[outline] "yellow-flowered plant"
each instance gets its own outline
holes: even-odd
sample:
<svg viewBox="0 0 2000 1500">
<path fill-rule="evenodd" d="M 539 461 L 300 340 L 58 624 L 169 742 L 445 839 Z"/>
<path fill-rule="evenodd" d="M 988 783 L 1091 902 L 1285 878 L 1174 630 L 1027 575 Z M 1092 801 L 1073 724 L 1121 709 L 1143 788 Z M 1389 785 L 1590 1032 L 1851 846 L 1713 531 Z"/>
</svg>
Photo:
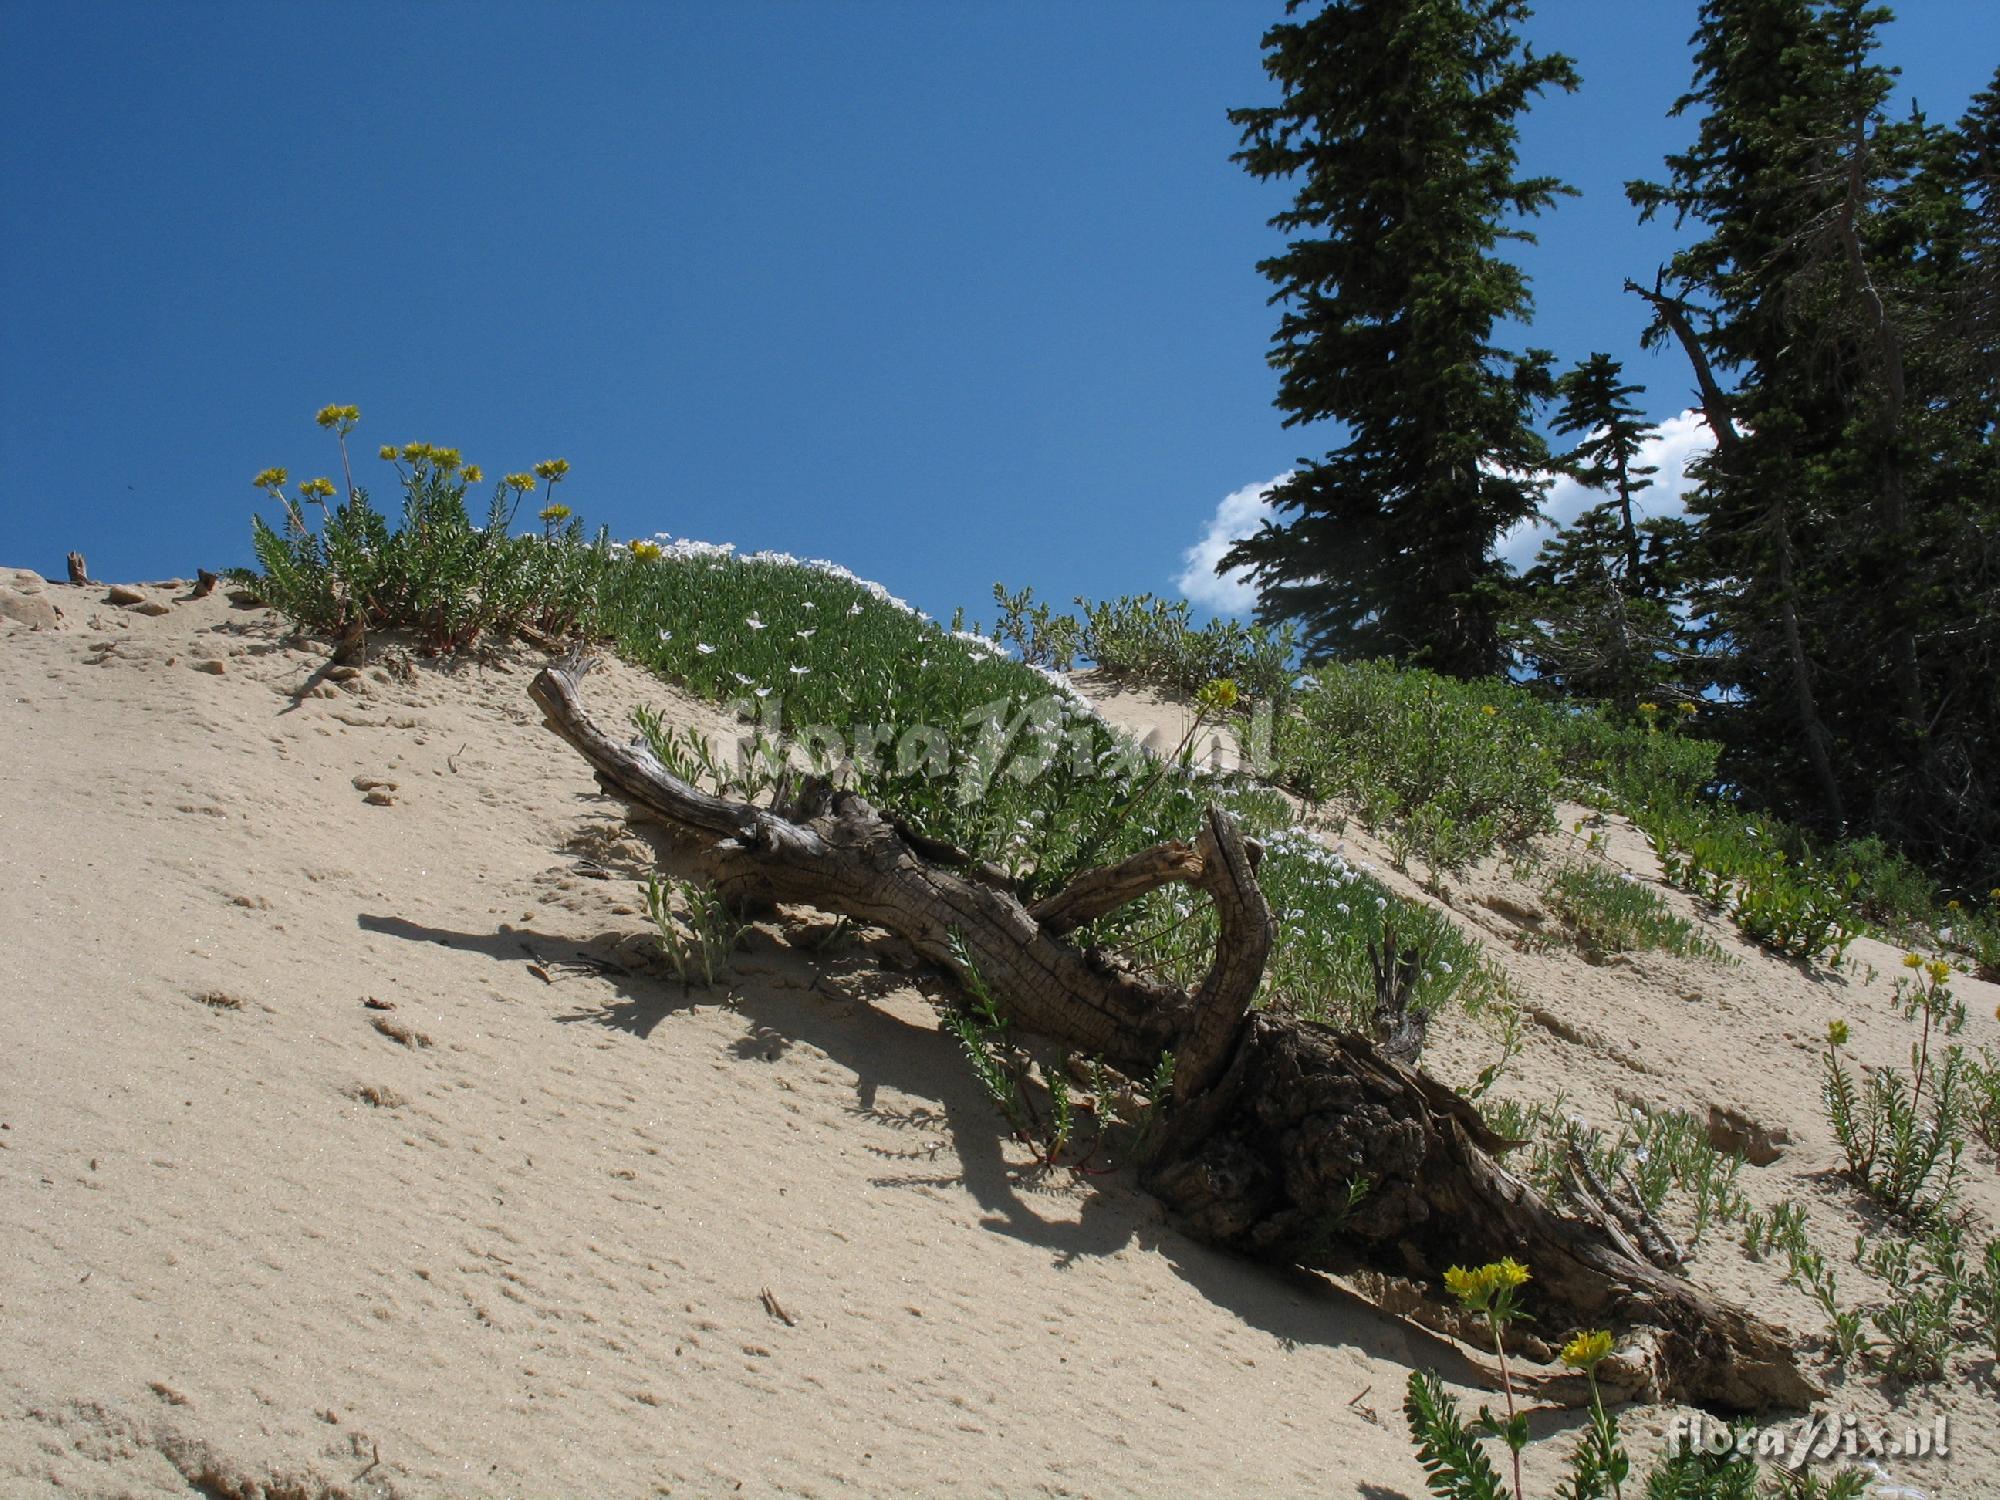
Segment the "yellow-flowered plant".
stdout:
<svg viewBox="0 0 2000 1500">
<path fill-rule="evenodd" d="M 1614 1347 L 1613 1336 L 1605 1329 L 1578 1333 L 1563 1348 L 1560 1356 L 1563 1363 L 1574 1369 L 1588 1373 L 1593 1372 L 1597 1364 L 1610 1355 Z"/>
<path fill-rule="evenodd" d="M 1212 679 L 1203 685 L 1196 694 L 1196 707 L 1203 716 L 1218 716 L 1233 708 L 1239 700 L 1238 684 L 1232 679 L 1224 677 Z"/>
<path fill-rule="evenodd" d="M 349 496 L 354 496 L 355 486 L 346 441 L 347 434 L 358 424 L 361 414 L 359 407 L 349 404 L 327 404 L 316 413 L 316 421 L 319 426 L 335 433 L 340 449 L 344 475 Z"/>
<path fill-rule="evenodd" d="M 232 570 L 232 576 L 307 629 L 343 639 L 385 629 L 409 630 L 423 651 L 450 655 L 485 637 L 523 629 L 558 638 L 581 629 L 600 607 L 598 583 L 612 556 L 606 544 L 587 545 L 576 527 L 560 537 L 547 519 L 543 536 L 510 535 L 516 508 L 544 477 L 552 484 L 568 473 L 567 461 L 554 460 L 508 477 L 496 488 L 482 525 L 466 509 L 467 490 L 485 480 L 481 465 L 466 463 L 459 449 L 423 441 L 378 446 L 379 458 L 395 465 L 404 493 L 400 527 L 374 509 L 353 482 L 346 439 L 362 416 L 358 407 L 335 403 L 318 409 L 315 423 L 337 437 L 347 478 L 345 505 L 331 505 L 340 488 L 329 476 L 309 478 L 288 495 L 289 471 L 278 466 L 262 470 L 252 482 L 283 506 L 284 524 L 275 530 L 260 518 L 252 525 L 259 570 Z M 303 515 L 307 503 L 321 508 L 318 524 L 309 527 Z"/>
<path fill-rule="evenodd" d="M 552 502 L 553 487 L 566 478 L 570 469 L 569 462 L 561 457 L 539 462 L 533 466 L 534 476 L 545 483 L 544 502 Z"/>
<path fill-rule="evenodd" d="M 659 543 L 648 540 L 636 539 L 629 544 L 630 557 L 639 561 L 656 561 L 663 556 L 663 549 Z"/>
<path fill-rule="evenodd" d="M 1560 1354 L 1564 1364 L 1583 1373 L 1590 1388 L 1590 1423 L 1578 1440 L 1571 1462 L 1571 1481 L 1562 1492 L 1574 1495 L 1619 1495 L 1631 1469 L 1629 1457 L 1623 1450 L 1615 1422 L 1606 1411 L 1596 1376 L 1597 1366 L 1614 1352 L 1614 1337 L 1605 1329 L 1578 1333 L 1564 1347 Z"/>
<path fill-rule="evenodd" d="M 1493 1337 L 1506 1400 L 1507 1416 L 1504 1424 L 1481 1413 L 1490 1431 L 1504 1441 L 1512 1454 L 1515 1500 L 1522 1499 L 1521 1455 L 1529 1436 L 1525 1417 L 1516 1410 L 1505 1348 L 1504 1331 L 1508 1325 L 1527 1316 L 1517 1308 L 1514 1294 L 1532 1278 L 1528 1268 L 1510 1256 L 1472 1269 L 1454 1265 L 1445 1272 L 1446 1289 L 1469 1311 L 1484 1316 Z"/>
<path fill-rule="evenodd" d="M 1532 1279 L 1529 1270 L 1510 1256 L 1499 1261 L 1471 1269 L 1455 1266 L 1446 1269 L 1445 1280 L 1447 1288 L 1468 1310 L 1494 1317 L 1503 1325 L 1519 1316 L 1513 1305 L 1513 1293 Z"/>
</svg>

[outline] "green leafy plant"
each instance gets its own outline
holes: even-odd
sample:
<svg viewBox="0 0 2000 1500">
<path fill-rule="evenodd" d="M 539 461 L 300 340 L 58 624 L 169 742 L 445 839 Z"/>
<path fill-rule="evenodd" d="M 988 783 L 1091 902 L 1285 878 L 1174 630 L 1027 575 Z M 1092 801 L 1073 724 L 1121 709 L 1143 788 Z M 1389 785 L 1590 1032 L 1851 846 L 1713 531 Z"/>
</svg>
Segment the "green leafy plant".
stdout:
<svg viewBox="0 0 2000 1500">
<path fill-rule="evenodd" d="M 1934 1028 L 1941 1028 L 1946 1035 L 1956 1035 L 1962 1028 L 1966 1018 L 1965 1004 L 1953 995 L 1950 984 L 1952 969 L 1948 963 L 1936 959 L 1925 962 L 1918 953 L 1905 953 L 1902 965 L 1906 971 L 1894 984 L 1894 1002 L 1905 1019 L 1922 1018 L 1922 1028 L 1916 1054 L 1917 1063 L 1912 1091 L 1914 1100 L 1921 1100 L 1930 1058 L 1930 1043 Z"/>
<path fill-rule="evenodd" d="M 1602 1205 L 1635 1218 L 1650 1232 L 1663 1238 L 1668 1210 L 1689 1227 L 1686 1245 L 1665 1245 L 1683 1259 L 1694 1256 L 1712 1224 L 1744 1220 L 1751 1211 L 1738 1183 L 1743 1158 L 1714 1149 L 1700 1121 L 1684 1111 L 1635 1112 L 1609 1135 L 1570 1115 L 1562 1095 L 1551 1101 L 1525 1105 L 1515 1100 L 1501 1101 L 1486 1112 L 1489 1125 L 1504 1138 L 1523 1142 L 1527 1155 L 1518 1168 L 1542 1194 L 1560 1201 L 1576 1192 L 1574 1158 L 1580 1154 L 1589 1176 L 1619 1200 Z"/>
<path fill-rule="evenodd" d="M 1484 1318 L 1493 1341 L 1499 1365 L 1507 1415 L 1503 1421 L 1482 1405 L 1476 1425 L 1477 1429 L 1501 1440 L 1511 1455 L 1514 1500 L 1523 1496 L 1521 1458 L 1529 1436 L 1526 1418 L 1516 1408 L 1505 1344 L 1505 1331 L 1513 1323 L 1528 1317 L 1517 1305 L 1516 1294 L 1531 1278 L 1528 1268 L 1510 1257 L 1475 1268 L 1449 1267 L 1445 1274 L 1446 1288 L 1465 1310 Z"/>
<path fill-rule="evenodd" d="M 983 1091 L 1006 1117 L 1014 1138 L 1032 1149 L 1037 1170 L 1065 1169 L 1079 1173 L 1093 1173 L 1092 1162 L 1103 1142 L 1103 1104 L 1110 1087 L 1101 1064 L 1090 1064 L 1098 1090 L 1090 1111 L 1095 1127 L 1087 1137 L 1078 1140 L 1078 1109 L 1068 1078 L 1069 1057 L 1038 1069 L 1031 1056 L 1012 1039 L 1011 1028 L 958 933 L 952 933 L 953 962 L 966 993 L 964 1003 L 947 1008 L 942 1021 L 957 1039 Z M 1031 1077 L 1038 1072 L 1046 1109 L 1036 1107 Z"/>
<path fill-rule="evenodd" d="M 1561 1500 L 1609 1500 L 1622 1494 L 1622 1486 L 1631 1473 L 1630 1459 L 1624 1451 L 1615 1420 L 1609 1415 L 1596 1379 L 1596 1367 L 1613 1352 L 1613 1339 L 1607 1331 L 1592 1331 L 1576 1335 L 1560 1353 L 1564 1364 L 1585 1374 L 1590 1394 L 1590 1420 L 1572 1452 L 1569 1475 L 1556 1491 Z"/>
<path fill-rule="evenodd" d="M 1412 1370 L 1406 1384 L 1404 1413 L 1430 1492 L 1442 1500 L 1503 1500 L 1510 1492 L 1481 1443 L 1483 1437 L 1499 1438 L 1512 1460 L 1512 1495 L 1518 1500 L 1524 1495 L 1521 1458 L 1528 1437 L 1525 1417 L 1515 1412 L 1505 1351 L 1504 1328 L 1522 1315 L 1513 1303 L 1513 1292 L 1530 1279 L 1527 1269 L 1508 1259 L 1471 1271 L 1455 1267 L 1446 1273 L 1447 1287 L 1463 1307 L 1486 1318 L 1498 1353 L 1508 1414 L 1503 1420 L 1483 1405 L 1470 1423 L 1434 1371 Z M 1563 1500 L 1619 1500 L 1634 1468 L 1596 1378 L 1597 1367 L 1615 1351 L 1609 1331 L 1589 1330 L 1574 1335 L 1561 1350 L 1562 1363 L 1584 1375 L 1590 1396 L 1587 1422 L 1570 1453 L 1567 1469 L 1553 1492 Z M 1676 1451 L 1654 1467 L 1643 1484 L 1647 1500 L 1756 1500 L 1759 1472 L 1749 1445 L 1739 1440 L 1719 1454 L 1684 1437 Z M 1866 1474 L 1856 1473 L 1827 1493 L 1855 1498 L 1865 1488 Z"/>
<path fill-rule="evenodd" d="M 1937 1211 L 1953 1193 L 1965 1141 L 1956 1134 L 1961 1069 L 1960 1052 L 1954 1048 L 1934 1075 L 1928 1113 L 1915 1091 L 1894 1068 L 1875 1068 L 1857 1088 L 1839 1054 L 1847 1033 L 1843 1022 L 1835 1022 L 1839 1040 L 1829 1039 L 1819 1093 L 1851 1174 L 1867 1195 L 1894 1212 L 1918 1219 Z M 1922 1076 L 1925 1058 L 1911 1046 L 1912 1070 Z"/>
<path fill-rule="evenodd" d="M 1011 595 L 1000 582 L 993 585 L 994 601 L 1001 614 L 992 628 L 992 639 L 1015 650 L 1024 663 L 1065 673 L 1072 669 L 1083 643 L 1084 629 L 1074 616 L 1055 614 L 1046 602 L 1034 602 L 1032 588 L 1024 588 Z"/>
<path fill-rule="evenodd" d="M 1191 606 L 1185 601 L 1163 601 L 1149 594 L 1097 603 L 1078 597 L 1085 615 L 1079 633 L 1079 653 L 1112 673 L 1191 693 L 1218 677 L 1238 682 L 1246 700 L 1280 707 L 1289 699 L 1296 670 L 1297 642 L 1292 624 L 1266 628 L 1230 619 L 1213 619 L 1198 629 L 1191 625 Z"/>
<path fill-rule="evenodd" d="M 1966 1082 L 1966 1121 L 1992 1151 L 2000 1152 L 2000 1058 L 1991 1047 L 1982 1046 L 1977 1059 L 1967 1058 L 1964 1069 Z"/>
<path fill-rule="evenodd" d="M 1784 1280 L 1810 1293 L 1828 1320 L 1828 1342 L 1838 1362 L 1850 1364 L 1868 1353 L 1873 1344 L 1863 1331 L 1862 1314 L 1858 1309 L 1844 1309 L 1839 1302 L 1837 1276 L 1829 1259 L 1809 1241 L 1803 1208 L 1789 1201 L 1780 1205 L 1769 1226 L 1770 1243 L 1785 1253 L 1789 1265 Z"/>
<path fill-rule="evenodd" d="M 712 886 L 676 879 L 662 882 L 656 873 L 650 874 L 643 889 L 648 914 L 654 926 L 658 951 L 667 959 L 684 991 L 698 983 L 711 989 L 728 968 L 731 955 L 750 927 L 736 918 Z"/>
<path fill-rule="evenodd" d="M 2000 886 L 1989 892 L 1984 905 L 1970 910 L 1954 898 L 1932 917 L 1932 926 L 1938 941 L 1966 957 L 1976 977 L 1989 982 L 2000 982 Z"/>
<path fill-rule="evenodd" d="M 1413 1370 L 1407 1380 L 1404 1411 L 1431 1494 L 1451 1500 L 1502 1500 L 1507 1493 L 1503 1481 L 1479 1443 L 1477 1431 L 1463 1420 L 1456 1402 L 1433 1371 Z"/>
<path fill-rule="evenodd" d="M 2000 1363 L 2000 1240 L 1991 1240 L 1985 1246 L 1979 1267 L 1967 1281 L 1966 1302 L 1972 1316 L 1974 1333 L 1986 1348 L 1990 1350 L 1996 1363 Z"/>
<path fill-rule="evenodd" d="M 1851 901 L 1862 878 L 1857 871 L 1836 872 L 1816 861 L 1789 830 L 1765 820 L 1733 817 L 1718 809 L 1654 805 L 1636 820 L 1652 844 L 1668 881 L 1727 912 L 1745 936 L 1781 954 L 1837 967 L 1862 925 Z"/>
<path fill-rule="evenodd" d="M 1622 952 L 1653 949 L 1725 962 L 1723 951 L 1685 919 L 1673 914 L 1659 896 L 1632 877 L 1599 864 L 1570 862 L 1557 867 L 1545 889 L 1552 908 L 1587 954 L 1599 959 Z"/>
<path fill-rule="evenodd" d="M 756 801 L 777 788 L 790 766 L 782 743 L 759 729 L 738 741 L 733 759 L 720 754 L 710 738 L 692 725 L 667 726 L 657 711 L 643 705 L 633 709 L 633 720 L 643 741 L 666 770 L 690 786 L 746 801 Z"/>
<path fill-rule="evenodd" d="M 1963 1064 L 1962 1051 L 1952 1047 L 1934 1072 L 1922 1044 L 1912 1046 L 1912 1086 L 1893 1067 L 1876 1069 L 1857 1087 L 1840 1056 L 1849 1033 L 1845 1021 L 1830 1024 L 1822 1077 L 1822 1102 L 1855 1182 L 1888 1210 L 1922 1220 L 1942 1207 L 1953 1195 L 1965 1142 L 1958 1132 Z M 1923 1083 L 1930 1082 L 1930 1104 L 1924 1108 Z"/>
<path fill-rule="evenodd" d="M 1875 1348 L 1875 1357 L 1890 1376 L 1917 1382 L 1942 1379 L 1949 1359 L 1966 1343 L 1957 1328 L 1968 1292 L 1974 1290 L 1966 1268 L 1963 1224 L 1941 1216 L 1918 1238 L 1890 1235 L 1858 1238 L 1855 1249 L 1856 1260 L 1886 1284 L 1887 1294 L 1868 1317 L 1883 1339 Z"/>
<path fill-rule="evenodd" d="M 528 629 L 547 636 L 571 635 L 591 622 L 600 581 L 614 561 L 607 541 L 585 542 L 579 523 L 533 535 L 508 535 L 518 506 L 536 484 L 533 475 L 510 475 L 495 484 L 484 524 L 474 524 L 466 498 L 484 476 L 455 449 L 420 442 L 379 450 L 396 471 L 404 496 L 400 526 L 393 527 L 354 483 L 345 439 L 361 417 L 353 406 L 322 409 L 318 421 L 338 437 L 347 484 L 339 505 L 331 479 L 308 479 L 289 495 L 287 469 L 267 468 L 253 482 L 282 508 L 277 528 L 255 517 L 252 538 L 259 569 L 232 569 L 231 578 L 302 627 L 356 644 L 375 630 L 412 632 L 420 649 L 440 656 L 465 651 L 483 638 Z M 554 459 L 536 467 L 554 483 L 569 467 Z M 307 519 L 307 506 L 318 510 L 317 525 Z"/>
</svg>

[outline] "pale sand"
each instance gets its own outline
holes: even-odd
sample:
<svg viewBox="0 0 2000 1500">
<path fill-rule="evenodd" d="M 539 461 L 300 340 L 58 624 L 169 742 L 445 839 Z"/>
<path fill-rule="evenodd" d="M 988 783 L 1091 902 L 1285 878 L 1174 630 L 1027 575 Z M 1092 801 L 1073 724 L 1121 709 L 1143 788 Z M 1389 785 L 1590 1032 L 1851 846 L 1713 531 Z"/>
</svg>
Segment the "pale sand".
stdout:
<svg viewBox="0 0 2000 1500">
<path fill-rule="evenodd" d="M 272 615 L 150 586 L 159 616 L 104 603 L 104 590 L 51 587 L 62 629 L 0 623 L 0 945 L 8 996 L 0 1080 L 0 1494 L 160 1495 L 1422 1495 L 1398 1405 L 1413 1364 L 1478 1381 L 1452 1345 L 1386 1318 L 1324 1279 L 1252 1267 L 1185 1240 L 1127 1177 L 1035 1183 L 913 982 L 886 941 L 815 957 L 810 912 L 755 933 L 726 990 L 685 995 L 650 964 L 636 883 L 650 856 L 524 696 L 534 657 L 315 685 L 324 652 L 292 645 Z M 1629 1105 L 1732 1109 L 1792 1138 L 1779 1159 L 1743 1175 L 1756 1202 L 1801 1198 L 1852 1302 L 1868 1285 L 1842 1253 L 1863 1226 L 1818 1106 L 1818 1041 L 1830 1016 L 1848 1017 L 1864 1061 L 1901 1062 L 1914 1032 L 1886 1003 L 1897 951 L 1858 943 L 1863 981 L 1806 975 L 1709 926 L 1741 968 L 1650 956 L 1596 969 L 1569 952 L 1519 953 L 1492 902 L 1531 904 L 1532 887 L 1488 869 L 1452 898 L 1539 1010 L 1503 1094 L 1568 1097 L 1597 1124 Z M 2000 1490 L 2000 1432 L 1989 1360 L 1971 1381 L 1912 1389 L 1892 1411 L 1872 1378 L 1834 1390 L 1837 1406 L 1902 1423 L 1951 1416 L 1954 1457 L 1891 1470 L 1932 1497 Z M 1802 1331 L 1822 1321 L 1773 1266 L 1747 1263 L 1731 1234 L 1704 1247 L 1693 1276 Z M 716 713 L 616 664 L 586 682 L 601 715 L 645 701 L 712 728 Z M 1429 1065 L 1461 1085 L 1493 1054 L 1491 1036 L 1460 1016 L 1439 1028 Z M 1577 1416 L 1538 1413 L 1529 1489 L 1549 1492 Z M 1988 1235 L 2000 1205 L 1993 1156 L 1973 1147 L 1966 1194 Z M 1173 705 L 1118 693 L 1106 711 L 1174 740 Z M 1641 1470 L 1675 1413 L 1655 1407 L 1622 1414 Z M 1971 1044 L 1996 1040 L 1995 988 L 1963 980 Z M 1613 819 L 1609 857 L 1650 880 L 1657 872 L 1641 838 Z M 390 805 L 370 805 L 355 779 L 394 782 Z M 627 973 L 558 967 L 587 956 Z"/>
</svg>

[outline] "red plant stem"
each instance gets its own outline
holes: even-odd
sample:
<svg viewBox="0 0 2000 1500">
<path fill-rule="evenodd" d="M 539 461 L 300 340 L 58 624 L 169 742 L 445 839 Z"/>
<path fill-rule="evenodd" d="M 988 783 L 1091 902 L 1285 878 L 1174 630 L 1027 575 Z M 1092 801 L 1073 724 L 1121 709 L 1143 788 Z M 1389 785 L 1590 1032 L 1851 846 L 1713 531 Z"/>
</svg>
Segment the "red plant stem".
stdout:
<svg viewBox="0 0 2000 1500">
<path fill-rule="evenodd" d="M 1489 1311 L 1489 1321 L 1493 1330 L 1496 1349 L 1501 1371 L 1510 1429 L 1515 1419 L 1515 1407 L 1501 1326 L 1497 1318 Z M 1510 1439 L 1508 1444 L 1511 1455 L 1515 1500 L 1524 1500 L 1520 1453 Z"/>
</svg>

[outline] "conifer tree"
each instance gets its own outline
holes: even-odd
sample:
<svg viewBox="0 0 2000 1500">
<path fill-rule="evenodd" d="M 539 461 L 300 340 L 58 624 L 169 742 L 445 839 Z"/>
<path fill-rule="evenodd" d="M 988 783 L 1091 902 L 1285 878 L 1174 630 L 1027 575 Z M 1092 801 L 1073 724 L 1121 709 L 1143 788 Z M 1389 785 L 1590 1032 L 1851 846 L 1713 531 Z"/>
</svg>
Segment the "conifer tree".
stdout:
<svg viewBox="0 0 2000 1500">
<path fill-rule="evenodd" d="M 1577 86 L 1570 59 L 1523 49 L 1514 28 L 1529 12 L 1519 0 L 1289 0 L 1286 19 L 1265 34 L 1266 70 L 1283 92 L 1277 105 L 1231 111 L 1244 136 L 1237 158 L 1254 177 L 1296 181 L 1294 205 L 1271 221 L 1290 238 L 1284 252 L 1259 264 L 1283 310 L 1271 355 L 1287 425 L 1338 422 L 1345 441 L 1322 459 L 1306 459 L 1272 497 L 1280 517 L 1230 549 L 1220 569 L 1248 569 L 1259 589 L 1259 620 L 1299 619 L 1309 653 L 1386 655 L 1462 676 L 1488 673 L 1500 666 L 1504 567 L 1490 553 L 1500 532 L 1536 511 L 1549 460 L 1531 419 L 1535 401 L 1551 392 L 1550 355 L 1508 352 L 1493 341 L 1497 322 L 1526 319 L 1532 306 L 1524 275 L 1496 252 L 1504 241 L 1533 238 L 1516 224 L 1568 190 L 1552 178 L 1518 175 L 1516 119 L 1543 88 Z"/>
<path fill-rule="evenodd" d="M 1832 832 L 1875 831 L 1925 860 L 1969 874 L 2000 857 L 2000 774 L 1986 745 L 2000 725 L 2000 627 L 1995 624 L 1993 397 L 1974 372 L 1991 366 L 1991 322 L 1982 320 L 1976 200 L 1964 163 L 1979 156 L 1977 111 L 1957 133 L 1886 113 L 1893 74 L 1872 58 L 1887 12 L 1862 0 L 1704 0 L 1696 34 L 1696 84 L 1677 109 L 1701 111 L 1693 145 L 1668 160 L 1668 182 L 1627 187 L 1642 212 L 1669 211 L 1701 232 L 1644 294 L 1657 313 L 1654 336 L 1675 338 L 1689 355 L 1718 449 L 1693 500 L 1695 607 L 1732 690 L 1730 778 L 1763 801 Z"/>
<path fill-rule="evenodd" d="M 1700 692 L 1674 609 L 1679 568 L 1690 531 L 1679 518 L 1639 519 L 1635 503 L 1658 469 L 1637 462 L 1645 445 L 1658 435 L 1631 399 L 1641 388 L 1624 381 L 1622 365 L 1607 354 L 1594 353 L 1555 382 L 1560 404 L 1550 425 L 1557 432 L 1582 436 L 1557 462 L 1560 469 L 1587 489 L 1608 492 L 1610 498 L 1587 509 L 1541 546 L 1535 565 L 1525 573 L 1511 624 L 1511 644 L 1541 690 L 1613 705 L 1630 713 L 1641 702 L 1691 702 Z"/>
<path fill-rule="evenodd" d="M 1583 439 L 1559 460 L 1562 469 L 1587 489 L 1609 489 L 1614 496 L 1628 584 L 1636 589 L 1643 586 L 1639 532 L 1634 510 L 1635 496 L 1648 487 L 1657 468 L 1636 463 L 1645 444 L 1657 435 L 1657 430 L 1642 420 L 1643 414 L 1631 399 L 1642 388 L 1622 381 L 1622 365 L 1605 353 L 1595 353 L 1558 379 L 1555 389 L 1562 403 L 1551 425 L 1558 434 L 1581 433 Z"/>
</svg>

